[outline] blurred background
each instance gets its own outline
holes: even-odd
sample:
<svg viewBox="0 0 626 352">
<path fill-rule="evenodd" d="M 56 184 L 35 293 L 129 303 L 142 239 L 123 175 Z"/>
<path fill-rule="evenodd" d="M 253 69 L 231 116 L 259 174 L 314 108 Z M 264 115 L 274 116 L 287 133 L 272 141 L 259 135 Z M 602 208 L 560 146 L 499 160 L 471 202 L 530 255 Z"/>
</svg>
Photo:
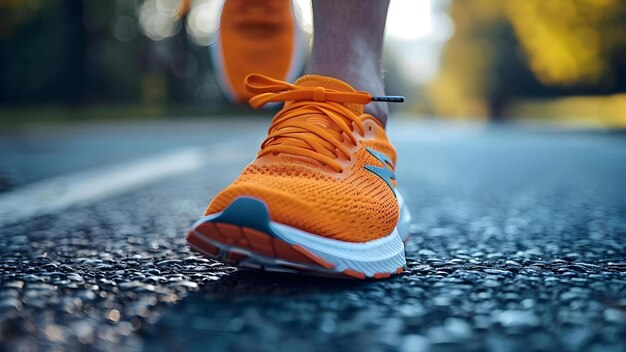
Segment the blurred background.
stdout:
<svg viewBox="0 0 626 352">
<path fill-rule="evenodd" d="M 273 111 L 232 106 L 221 94 L 210 59 L 210 46 L 215 42 L 222 0 L 0 0 L 0 351 L 136 351 L 180 351 L 184 350 L 271 351 L 281 350 L 314 351 L 626 351 L 626 191 L 626 0 L 391 0 L 388 16 L 385 60 L 388 94 L 407 96 L 405 104 L 395 104 L 387 132 L 399 155 L 397 174 L 413 219 L 405 272 L 395 280 L 361 284 L 259 275 L 231 269 L 195 255 L 185 244 L 184 234 L 217 192 L 230 183 L 256 154 Z M 312 39 L 311 0 L 297 0 L 300 24 Z M 190 7 L 179 17 L 182 2 Z"/>
<path fill-rule="evenodd" d="M 389 93 L 407 95 L 408 103 L 397 108 L 418 117 L 485 120 L 533 119 L 615 127 L 626 126 L 626 5 L 623 0 L 579 0 L 565 1 L 519 0 L 502 1 L 496 0 L 392 0 L 387 23 L 386 67 Z M 207 48 L 214 42 L 222 0 L 193 0 L 188 12 L 181 18 L 178 14 L 181 0 L 1 0 L 0 9 L 0 123 L 4 125 L 36 121 L 157 118 L 187 116 L 209 116 L 234 111 L 218 89 Z M 302 28 L 311 33 L 310 0 L 297 0 Z"/>
</svg>

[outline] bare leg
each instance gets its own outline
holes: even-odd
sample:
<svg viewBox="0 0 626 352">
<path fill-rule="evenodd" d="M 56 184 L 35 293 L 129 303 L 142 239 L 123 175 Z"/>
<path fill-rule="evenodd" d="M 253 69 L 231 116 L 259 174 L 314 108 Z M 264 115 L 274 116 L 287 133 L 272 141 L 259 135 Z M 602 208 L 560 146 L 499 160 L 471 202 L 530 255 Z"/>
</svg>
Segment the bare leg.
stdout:
<svg viewBox="0 0 626 352">
<path fill-rule="evenodd" d="M 385 0 L 313 0 L 314 34 L 312 53 L 307 69 L 307 73 L 331 76 L 345 81 L 359 90 L 367 91 L 374 95 L 384 95 L 384 88 L 382 68 L 382 60 L 383 40 L 386 17 L 389 1 Z M 366 112 L 372 114 L 385 125 L 388 113 L 388 107 L 386 103 L 379 102 L 366 105 Z"/>
</svg>

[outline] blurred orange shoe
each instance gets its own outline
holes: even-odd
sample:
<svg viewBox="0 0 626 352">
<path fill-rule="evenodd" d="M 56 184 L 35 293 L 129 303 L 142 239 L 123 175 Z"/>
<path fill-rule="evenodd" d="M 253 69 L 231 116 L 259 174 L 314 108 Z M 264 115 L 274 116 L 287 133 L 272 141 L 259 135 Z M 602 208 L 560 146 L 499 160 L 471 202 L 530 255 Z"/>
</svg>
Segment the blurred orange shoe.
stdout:
<svg viewBox="0 0 626 352">
<path fill-rule="evenodd" d="M 394 173 L 396 152 L 386 137 L 385 129 L 374 116 L 364 113 L 364 105 L 374 100 L 391 101 L 395 97 L 373 97 L 365 92 L 358 92 L 343 81 L 324 76 L 308 75 L 291 84 L 260 75 L 251 75 L 246 78 L 247 89 L 256 95 L 249 102 L 255 109 L 269 102 L 285 102 L 283 109 L 278 112 L 256 158 L 231 185 L 216 196 L 207 209 L 204 216 L 195 223 L 186 238 L 192 248 L 210 257 L 239 266 L 273 271 L 296 272 L 327 276 L 366 278 L 385 278 L 402 271 L 405 261 L 403 241 L 407 238 L 410 216 L 398 191 Z"/>
<path fill-rule="evenodd" d="M 237 103 L 245 103 L 252 95 L 245 89 L 244 82 L 245 77 L 251 73 L 260 73 L 276 79 L 287 80 L 293 80 L 300 74 L 303 66 L 306 49 L 303 33 L 297 23 L 292 0 L 226 0 L 222 10 L 218 37 L 215 45 L 211 47 L 211 56 L 220 86 L 230 100 Z"/>
</svg>

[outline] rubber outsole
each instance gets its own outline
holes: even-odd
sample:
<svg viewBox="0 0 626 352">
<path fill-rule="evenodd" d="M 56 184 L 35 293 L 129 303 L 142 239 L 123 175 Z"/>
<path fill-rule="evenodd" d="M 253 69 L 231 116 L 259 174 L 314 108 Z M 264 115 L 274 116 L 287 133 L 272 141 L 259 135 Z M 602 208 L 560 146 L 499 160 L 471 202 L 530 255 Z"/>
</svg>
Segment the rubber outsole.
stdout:
<svg viewBox="0 0 626 352">
<path fill-rule="evenodd" d="M 396 230 L 385 239 L 372 241 L 365 244 L 354 244 L 328 239 L 279 224 L 271 222 L 266 205 L 260 200 L 247 197 L 239 197 L 222 212 L 204 217 L 197 221 L 187 235 L 187 241 L 192 249 L 210 258 L 232 265 L 249 269 L 293 273 L 329 277 L 365 279 L 385 279 L 402 272 L 405 261 L 403 244 Z M 369 262 L 354 261 L 361 247 L 365 247 L 367 260 L 377 254 L 381 258 L 374 258 Z M 334 247 L 328 248 L 328 245 L 348 247 L 338 249 Z"/>
</svg>

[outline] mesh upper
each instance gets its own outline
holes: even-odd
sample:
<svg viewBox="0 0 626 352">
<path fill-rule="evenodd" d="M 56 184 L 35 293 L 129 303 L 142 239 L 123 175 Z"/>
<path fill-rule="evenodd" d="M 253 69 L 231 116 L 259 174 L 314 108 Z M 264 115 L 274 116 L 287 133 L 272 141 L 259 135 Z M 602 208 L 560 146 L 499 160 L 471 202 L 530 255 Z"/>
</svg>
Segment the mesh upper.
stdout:
<svg viewBox="0 0 626 352">
<path fill-rule="evenodd" d="M 395 162 L 396 152 L 387 139 L 383 128 L 377 124 L 371 123 L 374 127 L 370 135 L 371 139 L 361 141 L 361 147 L 352 157 L 357 161 L 342 174 L 335 173 L 316 161 L 303 157 L 284 154 L 265 156 L 259 158 L 246 167 L 238 178 L 229 186 L 216 196 L 207 209 L 205 214 L 211 214 L 224 210 L 236 197 L 249 196 L 263 200 L 268 206 L 271 220 L 325 237 L 352 242 L 364 242 L 383 237 L 391 233 L 396 225 L 399 217 L 399 208 L 394 194 L 384 180 L 372 172 L 365 169 L 364 165 L 383 166 L 380 161 L 366 151 L 365 146 L 388 155 Z"/>
</svg>

